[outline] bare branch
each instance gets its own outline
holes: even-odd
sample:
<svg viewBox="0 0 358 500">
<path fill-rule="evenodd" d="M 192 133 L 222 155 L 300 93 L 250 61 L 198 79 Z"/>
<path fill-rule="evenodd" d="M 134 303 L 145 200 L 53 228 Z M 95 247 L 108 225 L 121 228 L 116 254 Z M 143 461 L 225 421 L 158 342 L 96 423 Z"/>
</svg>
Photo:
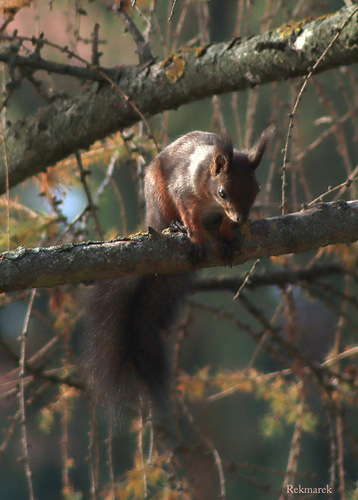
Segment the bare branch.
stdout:
<svg viewBox="0 0 358 500">
<path fill-rule="evenodd" d="M 354 272 L 342 264 L 334 263 L 328 264 L 315 264 L 303 269 L 281 269 L 257 273 L 251 276 L 244 287 L 254 289 L 259 287 L 275 285 L 281 287 L 290 284 L 315 283 L 318 279 L 333 275 L 354 274 Z M 194 286 L 196 291 L 212 291 L 225 290 L 234 293 L 241 287 L 244 282 L 245 278 L 241 276 L 224 276 L 216 277 L 201 277 L 196 280 Z M 358 276 L 358 270 L 355 274 Z"/>
<path fill-rule="evenodd" d="M 154 60 L 151 50 L 149 41 L 146 41 L 131 17 L 122 6 L 118 11 L 126 26 L 128 30 L 131 34 L 136 45 L 140 64 L 144 64 L 150 62 Z"/>
<path fill-rule="evenodd" d="M 60 284 L 86 282 L 98 279 L 111 278 L 124 274 L 173 273 L 183 272 L 192 270 L 193 266 L 188 256 L 187 237 L 181 234 L 158 233 L 151 232 L 109 242 L 93 242 L 70 244 L 45 248 L 24 249 L 23 247 L 0 255 L 0 293 L 36 287 L 49 287 Z M 234 264 L 241 264 L 249 260 L 290 253 L 300 253 L 337 243 L 352 243 L 358 240 L 358 201 L 321 204 L 314 208 L 288 215 L 258 220 L 244 226 L 238 228 L 238 244 L 240 248 L 235 257 Z M 220 243 L 212 237 L 208 243 L 207 261 L 199 264 L 196 268 L 223 266 Z"/>
<path fill-rule="evenodd" d="M 7 50 L 0 51 L 0 61 L 14 67 L 30 69 L 34 71 L 42 70 L 50 73 L 54 73 L 79 78 L 85 80 L 89 80 L 101 82 L 105 82 L 106 80 L 104 74 L 110 78 L 115 79 L 118 75 L 119 71 L 117 68 L 109 69 L 102 68 L 98 66 L 99 71 L 92 65 L 88 67 L 77 65 L 59 63 L 45 59 L 39 56 L 35 57 L 33 55 L 25 56 L 13 53 Z"/>
</svg>

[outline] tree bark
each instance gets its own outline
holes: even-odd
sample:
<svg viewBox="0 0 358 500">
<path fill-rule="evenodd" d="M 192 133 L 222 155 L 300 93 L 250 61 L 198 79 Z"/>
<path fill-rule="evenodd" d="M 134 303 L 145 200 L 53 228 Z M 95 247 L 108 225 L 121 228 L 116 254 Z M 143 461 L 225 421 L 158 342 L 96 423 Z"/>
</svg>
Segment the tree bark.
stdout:
<svg viewBox="0 0 358 500">
<path fill-rule="evenodd" d="M 5 164 L 7 164 L 10 187 L 40 172 L 78 150 L 89 148 L 93 142 L 139 121 L 141 116 L 150 117 L 165 110 L 175 109 L 184 104 L 216 94 L 240 90 L 274 81 L 284 80 L 307 74 L 327 47 L 336 33 L 346 23 L 337 41 L 330 49 L 317 68 L 317 72 L 358 62 L 358 27 L 356 7 L 346 7 L 333 15 L 282 27 L 259 36 L 182 50 L 163 61 L 150 64 L 119 68 L 119 77 L 111 86 L 108 82 L 96 83 L 76 96 L 56 102 L 39 111 L 33 116 L 18 121 L 8 127 L 0 156 L 0 193 L 5 191 L 6 181 Z M 16 54 L 11 59 L 11 65 L 16 66 Z"/>
<path fill-rule="evenodd" d="M 63 245 L 46 248 L 26 249 L 22 247 L 0 255 L 0 293 L 37 287 L 50 287 L 56 285 L 70 283 L 89 282 L 96 279 L 112 278 L 125 274 L 174 273 L 189 271 L 195 269 L 189 258 L 187 237 L 181 234 L 158 233 L 152 231 L 131 237 L 110 242 L 91 242 Z M 259 220 L 238 227 L 237 233 L 239 250 L 235 254 L 234 265 L 241 264 L 249 260 L 291 253 L 300 253 L 337 243 L 352 243 L 358 241 L 358 201 L 320 204 L 311 209 L 288 215 Z M 197 264 L 196 269 L 223 265 L 220 242 L 212 237 L 207 243 L 207 260 Z"/>
</svg>

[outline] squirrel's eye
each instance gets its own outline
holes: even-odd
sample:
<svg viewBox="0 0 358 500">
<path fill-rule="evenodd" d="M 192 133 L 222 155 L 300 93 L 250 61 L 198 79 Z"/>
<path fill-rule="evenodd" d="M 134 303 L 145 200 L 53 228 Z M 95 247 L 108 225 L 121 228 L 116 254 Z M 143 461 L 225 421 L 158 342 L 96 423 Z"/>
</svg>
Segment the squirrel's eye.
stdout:
<svg viewBox="0 0 358 500">
<path fill-rule="evenodd" d="M 224 189 L 221 187 L 218 188 L 218 193 L 220 197 L 224 199 L 226 196 Z"/>
</svg>

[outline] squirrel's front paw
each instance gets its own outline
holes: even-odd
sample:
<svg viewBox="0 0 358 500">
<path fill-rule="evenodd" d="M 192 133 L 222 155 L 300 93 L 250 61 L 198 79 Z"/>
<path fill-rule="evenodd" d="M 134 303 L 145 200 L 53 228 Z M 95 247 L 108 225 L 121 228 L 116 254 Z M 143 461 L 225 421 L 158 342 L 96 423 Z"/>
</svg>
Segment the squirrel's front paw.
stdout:
<svg viewBox="0 0 358 500">
<path fill-rule="evenodd" d="M 222 238 L 221 241 L 221 254 L 224 261 L 225 266 L 233 267 L 232 266 L 235 253 L 237 250 L 240 254 L 240 242 L 236 239 L 230 239 Z"/>
<path fill-rule="evenodd" d="M 184 225 L 183 225 L 181 221 L 171 221 L 170 226 L 169 225 L 170 231 L 171 231 L 175 233 L 179 233 L 188 234 L 188 232 Z"/>
</svg>

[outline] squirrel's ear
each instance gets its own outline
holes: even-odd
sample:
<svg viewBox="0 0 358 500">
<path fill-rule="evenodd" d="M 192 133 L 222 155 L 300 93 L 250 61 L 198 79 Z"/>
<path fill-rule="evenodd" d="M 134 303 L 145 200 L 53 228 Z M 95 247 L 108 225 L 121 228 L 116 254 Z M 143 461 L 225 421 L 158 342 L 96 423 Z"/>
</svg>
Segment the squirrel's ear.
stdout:
<svg viewBox="0 0 358 500">
<path fill-rule="evenodd" d="M 217 175 L 222 172 L 227 170 L 229 165 L 229 162 L 225 155 L 221 153 L 219 153 L 214 155 L 211 166 L 211 171 L 212 175 Z"/>
<path fill-rule="evenodd" d="M 248 152 L 248 158 L 254 170 L 257 168 L 261 161 L 266 148 L 268 142 L 274 134 L 276 130 L 276 126 L 272 125 L 265 129 L 262 133 L 260 137 L 252 148 Z"/>
<path fill-rule="evenodd" d="M 227 172 L 231 164 L 233 155 L 233 147 L 232 142 L 228 134 L 224 134 L 220 136 L 215 136 L 214 143 L 214 150 L 211 164 L 210 168 L 212 177 L 222 172 Z"/>
</svg>

